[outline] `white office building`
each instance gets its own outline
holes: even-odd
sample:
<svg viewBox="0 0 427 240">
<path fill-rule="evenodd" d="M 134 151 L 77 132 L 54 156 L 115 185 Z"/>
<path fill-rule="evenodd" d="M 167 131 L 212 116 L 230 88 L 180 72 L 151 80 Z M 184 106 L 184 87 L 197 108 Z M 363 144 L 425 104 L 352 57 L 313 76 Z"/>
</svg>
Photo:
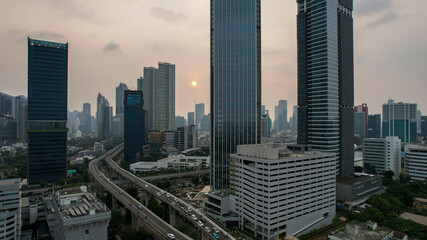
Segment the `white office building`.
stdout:
<svg viewBox="0 0 427 240">
<path fill-rule="evenodd" d="M 20 179 L 18 178 L 12 179 L 0 180 L 0 239 L 5 240 L 20 239 L 21 218 L 20 197 Z"/>
<path fill-rule="evenodd" d="M 399 175 L 401 171 L 401 140 L 397 137 L 390 136 L 385 138 L 368 138 L 364 139 L 363 151 L 364 165 L 365 169 L 373 167 L 377 173 L 382 173 L 386 171 L 390 170 L 394 172 L 394 179 L 398 179 Z"/>
<path fill-rule="evenodd" d="M 427 145 L 423 144 L 406 144 L 405 147 L 405 166 L 404 164 L 405 171 L 405 175 L 409 176 L 412 180 L 419 180 L 423 181 L 427 179 Z"/>
<path fill-rule="evenodd" d="M 237 154 L 231 154 L 230 171 L 230 199 L 234 213 L 237 214 L 239 228 L 251 230 L 256 237 L 264 240 L 283 239 L 287 236 L 299 235 L 332 223 L 335 213 L 336 183 L 335 179 L 336 159 L 335 154 L 314 152 L 305 146 L 280 144 L 259 144 L 257 145 L 245 145 L 237 146 Z"/>
</svg>

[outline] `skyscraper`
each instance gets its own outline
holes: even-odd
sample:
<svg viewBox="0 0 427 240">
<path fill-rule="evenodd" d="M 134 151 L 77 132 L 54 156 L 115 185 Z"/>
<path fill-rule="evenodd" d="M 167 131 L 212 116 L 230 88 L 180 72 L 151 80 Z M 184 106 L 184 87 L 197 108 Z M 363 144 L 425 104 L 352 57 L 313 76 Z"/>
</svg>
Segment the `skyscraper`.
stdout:
<svg viewBox="0 0 427 240">
<path fill-rule="evenodd" d="M 359 112 L 360 113 L 364 113 L 364 120 L 363 118 L 364 124 L 363 122 L 364 127 L 364 131 L 362 135 L 365 137 L 368 135 L 368 107 L 366 103 L 362 103 L 362 105 L 354 106 L 354 111 L 355 113 Z"/>
<path fill-rule="evenodd" d="M 354 90 L 353 37 L 353 21 L 352 14 L 353 0 L 321 0 L 315 1 L 297 0 L 298 5 L 297 28 L 298 68 L 298 144 L 310 144 L 313 149 L 337 154 L 337 173 L 343 176 L 352 175 L 354 170 L 353 140 Z"/>
<path fill-rule="evenodd" d="M 260 0 L 211 0 L 211 54 L 211 129 L 211 154 L 212 158 L 211 173 L 211 187 L 213 191 L 229 188 L 229 155 L 236 152 L 236 146 L 243 144 L 254 144 L 260 142 L 261 96 L 261 23 Z"/>
<path fill-rule="evenodd" d="M 143 122 L 144 118 L 143 113 L 143 96 L 142 91 L 138 91 L 126 90 L 124 93 L 124 158 L 127 162 L 136 160 L 140 160 L 142 157 L 142 153 L 144 124 Z"/>
<path fill-rule="evenodd" d="M 142 91 L 143 89 L 143 77 L 142 76 L 138 78 L 137 79 L 137 90 Z"/>
<path fill-rule="evenodd" d="M 380 138 L 381 136 L 381 114 L 376 114 L 374 115 L 369 115 L 368 118 L 368 138 Z"/>
<path fill-rule="evenodd" d="M 103 96 L 99 93 L 97 99 L 97 105 L 96 122 L 97 120 L 96 129 L 96 134 L 97 138 L 101 140 L 105 140 L 110 137 L 111 133 L 112 111 L 110 108 L 108 100 Z"/>
<path fill-rule="evenodd" d="M 195 117 L 196 129 L 199 130 L 201 129 L 201 125 L 202 119 L 205 114 L 205 104 L 203 103 L 199 103 L 195 105 Z"/>
<path fill-rule="evenodd" d="M 188 126 L 195 125 L 194 118 L 194 112 L 188 112 L 187 117 L 188 122 Z"/>
<path fill-rule="evenodd" d="M 354 130 L 355 144 L 359 144 L 358 145 L 363 143 L 363 139 L 366 137 L 365 132 L 366 127 L 365 122 L 365 118 L 366 114 L 363 112 L 355 112 L 354 115 Z"/>
<path fill-rule="evenodd" d="M 297 132 L 298 130 L 298 106 L 293 106 L 293 115 L 291 125 L 291 129 L 293 132 Z"/>
<path fill-rule="evenodd" d="M 90 103 L 84 103 L 83 105 L 83 109 L 81 118 L 82 118 L 81 122 L 81 126 L 80 128 L 82 132 L 86 134 L 91 133 L 91 108 Z"/>
<path fill-rule="evenodd" d="M 128 88 L 127 85 L 123 83 L 120 83 L 118 87 L 116 87 L 116 115 L 125 113 L 124 112 L 124 91 L 129 89 Z"/>
<path fill-rule="evenodd" d="M 287 101 L 285 100 L 279 100 L 278 104 L 275 108 L 275 123 L 276 131 L 280 132 L 288 128 L 287 115 Z"/>
<path fill-rule="evenodd" d="M 17 123 L 17 139 L 24 142 L 27 142 L 27 133 L 26 129 L 27 119 L 27 112 L 28 108 L 27 97 L 20 95 L 22 96 L 16 96 L 15 99 L 15 119 Z"/>
<path fill-rule="evenodd" d="M 397 136 L 401 139 L 402 143 L 417 143 L 417 104 L 401 103 L 403 102 L 396 103 L 395 104 L 393 100 L 389 100 L 387 104 L 383 104 L 383 118 L 382 125 L 383 133 L 382 137 L 393 136 Z"/>
<path fill-rule="evenodd" d="M 44 41 L 28 38 L 28 131 L 28 180 L 29 184 L 39 184 L 41 180 L 53 182 L 66 177 L 67 161 L 67 129 L 66 125 L 67 121 L 67 97 L 68 75 L 68 44 Z"/>
<path fill-rule="evenodd" d="M 147 112 L 148 116 L 148 126 L 149 130 L 174 130 L 175 114 L 175 65 L 168 63 L 159 62 L 159 66 L 158 69 L 152 67 L 144 67 L 144 79 L 142 84 L 142 88 L 144 95 L 144 108 Z"/>
<path fill-rule="evenodd" d="M 177 128 L 182 127 L 187 125 L 187 123 L 186 119 L 182 116 L 175 116 L 175 127 Z"/>
</svg>

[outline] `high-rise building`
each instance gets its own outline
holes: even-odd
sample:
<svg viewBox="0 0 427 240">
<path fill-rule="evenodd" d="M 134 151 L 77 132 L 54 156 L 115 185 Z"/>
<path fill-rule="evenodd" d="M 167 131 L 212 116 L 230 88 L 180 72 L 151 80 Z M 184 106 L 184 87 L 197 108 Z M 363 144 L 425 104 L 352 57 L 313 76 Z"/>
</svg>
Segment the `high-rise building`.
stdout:
<svg viewBox="0 0 427 240">
<path fill-rule="evenodd" d="M 68 78 L 68 44 L 44 41 L 28 38 L 28 122 L 27 126 L 28 140 L 28 170 L 27 172 L 29 184 L 39 184 L 41 180 L 52 182 L 66 178 L 67 160 L 67 100 Z"/>
<path fill-rule="evenodd" d="M 188 149 L 196 148 L 197 147 L 196 142 L 197 144 L 197 131 L 195 125 L 190 125 L 192 126 L 187 126 L 178 128 L 174 134 L 175 140 L 174 139 L 175 147 L 180 151 L 184 151 Z"/>
<path fill-rule="evenodd" d="M 211 155 L 212 159 L 211 172 L 211 190 L 214 191 L 229 188 L 229 155 L 236 152 L 236 145 L 260 143 L 261 98 L 261 0 L 211 0 L 211 23 L 209 27 L 211 32 L 211 72 L 211 130 Z"/>
<path fill-rule="evenodd" d="M 421 122 L 422 112 L 419 110 L 417 110 L 417 133 L 421 132 Z"/>
<path fill-rule="evenodd" d="M 187 122 L 185 118 L 186 117 L 180 116 L 175 116 L 175 127 L 177 128 L 185 126 L 187 126 Z"/>
<path fill-rule="evenodd" d="M 14 97 L 10 95 L 3 93 L 0 92 L 0 115 L 7 115 L 14 116 L 14 111 L 13 107 L 14 103 Z"/>
<path fill-rule="evenodd" d="M 20 187 L 21 183 L 19 178 L 12 179 L 0 180 L 0 238 L 5 240 L 9 240 L 20 239 L 21 227 L 21 206 L 20 202 L 21 198 Z"/>
<path fill-rule="evenodd" d="M 426 139 L 427 137 L 427 116 L 422 116 L 421 121 L 421 133 Z"/>
<path fill-rule="evenodd" d="M 288 129 L 287 112 L 287 101 L 285 100 L 279 100 L 278 104 L 275 108 L 275 130 L 279 132 Z"/>
<path fill-rule="evenodd" d="M 194 120 L 195 116 L 194 112 L 188 112 L 187 117 L 187 122 L 188 120 L 187 125 L 190 126 L 195 125 L 195 124 Z"/>
<path fill-rule="evenodd" d="M 405 143 L 417 143 L 417 104 L 401 103 L 403 102 L 395 103 L 391 99 L 387 104 L 383 104 L 382 137 L 393 136 L 397 136 Z"/>
<path fill-rule="evenodd" d="M 380 138 L 381 136 L 381 114 L 376 114 L 374 115 L 369 115 L 368 118 L 368 138 Z"/>
<path fill-rule="evenodd" d="M 120 114 L 124 114 L 124 91 L 129 89 L 128 88 L 127 85 L 123 83 L 120 83 L 118 87 L 116 87 L 116 115 Z"/>
<path fill-rule="evenodd" d="M 362 105 L 354 106 L 354 112 L 357 113 L 364 113 L 364 122 L 363 124 L 365 128 L 363 134 L 361 132 L 361 136 L 362 134 L 365 138 L 368 134 L 368 108 L 366 103 L 362 103 Z"/>
<path fill-rule="evenodd" d="M 293 106 L 293 115 L 291 123 L 291 129 L 293 132 L 297 132 L 298 130 L 298 106 Z"/>
<path fill-rule="evenodd" d="M 124 159 L 128 162 L 142 159 L 142 153 L 144 124 L 143 122 L 144 118 L 143 113 L 143 96 L 142 91 L 138 91 L 126 90 L 124 93 L 124 105 L 125 109 L 124 114 Z"/>
<path fill-rule="evenodd" d="M 355 144 L 361 144 L 363 143 L 363 139 L 367 136 L 365 135 L 366 129 L 366 123 L 365 118 L 366 114 L 363 112 L 355 112 L 354 115 L 354 130 Z"/>
<path fill-rule="evenodd" d="M 91 108 L 90 103 L 84 103 L 83 106 L 82 117 L 81 121 L 81 125 L 80 129 L 83 133 L 87 134 L 92 132 L 91 129 Z"/>
<path fill-rule="evenodd" d="M 329 153 L 314 152 L 305 147 L 297 146 L 288 146 L 284 144 L 262 144 L 256 145 L 237 146 L 237 154 L 231 154 L 230 202 L 234 205 L 233 212 L 237 214 L 238 228 L 251 230 L 258 239 L 284 239 L 289 236 L 303 234 L 317 228 L 331 224 L 335 214 L 335 204 L 336 188 L 335 184 L 336 154 Z"/>
<path fill-rule="evenodd" d="M 157 130 L 161 131 L 166 130 L 174 130 L 175 116 L 175 65 L 168 63 L 159 62 L 158 69 L 151 67 L 144 67 L 144 78 L 142 88 L 144 95 L 144 108 L 147 112 L 148 116 L 148 126 L 149 130 Z"/>
<path fill-rule="evenodd" d="M 364 165 L 365 169 L 369 170 L 373 168 L 376 173 L 382 173 L 388 170 L 394 171 L 394 179 L 398 179 L 401 169 L 401 140 L 397 137 L 392 137 L 390 136 L 385 138 L 368 138 L 364 139 L 363 149 L 363 153 Z"/>
<path fill-rule="evenodd" d="M 330 152 L 337 154 L 337 174 L 344 176 L 352 175 L 354 171 L 354 157 L 353 150 L 354 134 L 353 130 L 354 126 L 354 85 L 353 40 L 353 20 L 352 16 L 353 0 L 321 0 L 315 1 L 297 0 L 298 6 L 297 26 L 298 70 L 298 143 L 311 145 L 314 150 Z"/>
<path fill-rule="evenodd" d="M 404 163 L 405 175 L 410 177 L 411 180 L 417 180 L 422 181 L 427 180 L 427 146 L 420 144 L 405 144 L 405 161 Z"/>
<path fill-rule="evenodd" d="M 96 122 L 97 120 L 96 129 L 96 134 L 97 138 L 101 140 L 105 140 L 109 138 L 111 136 L 111 132 L 112 110 L 110 108 L 109 103 L 107 99 L 99 93 L 97 99 L 97 105 Z"/>
<path fill-rule="evenodd" d="M 138 78 L 137 79 L 137 90 L 142 91 L 143 89 L 143 77 L 142 76 Z"/>
<path fill-rule="evenodd" d="M 0 115 L 0 146 L 9 145 L 15 142 L 17 139 L 16 140 L 17 134 L 17 123 L 12 116 L 6 115 Z"/>
<path fill-rule="evenodd" d="M 112 118 L 112 129 L 111 127 L 112 133 L 112 137 L 124 138 L 124 114 L 118 114 Z"/>
<path fill-rule="evenodd" d="M 209 112 L 208 114 L 203 116 L 201 124 L 201 131 L 210 132 L 211 130 L 211 115 Z"/>
<path fill-rule="evenodd" d="M 28 106 L 27 99 L 26 97 L 21 95 L 22 96 L 19 96 L 15 97 L 15 119 L 17 123 L 17 139 L 23 142 L 27 142 L 27 133 L 26 129 L 27 119 L 27 114 Z"/>
<path fill-rule="evenodd" d="M 199 103 L 195 105 L 195 122 L 197 130 L 199 130 L 201 129 L 201 125 L 202 119 L 205 114 L 205 104 L 203 103 Z"/>
</svg>

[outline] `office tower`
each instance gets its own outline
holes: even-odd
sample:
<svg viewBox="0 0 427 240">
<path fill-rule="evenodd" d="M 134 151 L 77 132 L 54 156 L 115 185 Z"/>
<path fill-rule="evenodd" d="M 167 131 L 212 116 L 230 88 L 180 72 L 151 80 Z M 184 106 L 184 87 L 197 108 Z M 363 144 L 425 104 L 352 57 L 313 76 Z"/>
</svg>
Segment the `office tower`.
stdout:
<svg viewBox="0 0 427 240">
<path fill-rule="evenodd" d="M 110 137 L 111 133 L 110 128 L 111 130 L 111 124 L 112 110 L 110 110 L 110 108 L 108 100 L 103 96 L 99 93 L 97 99 L 97 105 L 96 122 L 97 120 L 96 127 L 96 134 L 97 138 L 101 140 L 105 140 Z"/>
<path fill-rule="evenodd" d="M 394 172 L 394 179 L 397 180 L 399 176 L 401 169 L 401 140 L 397 137 L 392 137 L 390 136 L 385 138 L 365 138 L 363 145 L 363 150 L 364 168 L 368 170 L 375 169 L 375 173 L 382 173 L 386 171 L 390 170 Z"/>
<path fill-rule="evenodd" d="M 27 118 L 27 112 L 28 106 L 27 99 L 26 97 L 21 95 L 22 96 L 19 96 L 15 97 L 15 119 L 17 123 L 17 138 L 18 140 L 23 142 L 27 142 L 27 134 L 26 130 Z"/>
<path fill-rule="evenodd" d="M 369 115 L 368 118 L 368 138 L 380 138 L 381 136 L 381 114 L 376 114 L 374 115 Z"/>
<path fill-rule="evenodd" d="M 177 128 L 185 126 L 187 126 L 187 122 L 185 118 L 182 116 L 176 116 L 175 119 L 175 127 Z"/>
<path fill-rule="evenodd" d="M 393 100 L 389 100 L 389 103 L 383 105 L 382 137 L 393 136 L 397 136 L 405 143 L 413 143 L 417 142 L 417 104 L 412 104 L 404 103 L 400 102 L 395 104 Z"/>
<path fill-rule="evenodd" d="M 196 148 L 197 146 L 197 131 L 195 125 L 190 125 L 192 126 L 188 126 L 177 128 L 177 129 L 174 136 L 175 136 L 175 147 L 180 151 L 184 151 L 188 149 Z"/>
<path fill-rule="evenodd" d="M 405 144 L 405 161 L 404 163 L 405 175 L 410 177 L 411 180 L 418 180 L 423 181 L 427 179 L 427 146 L 420 144 Z"/>
<path fill-rule="evenodd" d="M 137 90 L 142 91 L 143 89 L 143 77 L 142 76 L 138 78 L 137 79 Z"/>
<path fill-rule="evenodd" d="M 252 231 L 255 236 L 260 239 L 284 239 L 289 236 L 303 234 L 317 228 L 331 224 L 335 214 L 335 202 L 336 188 L 335 183 L 336 155 L 332 153 L 314 152 L 305 147 L 282 144 L 261 144 L 255 145 L 237 146 L 237 154 L 231 154 L 230 202 L 234 202 L 234 211 L 237 215 L 238 226 Z"/>
<path fill-rule="evenodd" d="M 118 114 L 112 118 L 112 135 L 113 137 L 122 138 L 124 137 L 124 114 Z"/>
<path fill-rule="evenodd" d="M 161 131 L 166 130 L 174 130 L 175 114 L 175 65 L 168 63 L 159 62 L 158 69 L 151 67 L 144 67 L 144 80 L 142 85 L 142 89 L 144 94 L 144 108 L 147 112 L 148 116 L 148 126 L 149 130 L 157 130 Z"/>
<path fill-rule="evenodd" d="M 124 159 L 128 162 L 142 159 L 143 134 L 144 128 L 143 117 L 143 96 L 142 91 L 138 91 L 126 90 L 124 93 L 124 105 L 125 109 L 124 118 Z"/>
<path fill-rule="evenodd" d="M 210 113 L 208 114 L 203 116 L 201 124 L 201 131 L 210 132 L 211 130 L 211 115 Z"/>
<path fill-rule="evenodd" d="M 366 130 L 365 119 L 366 114 L 363 112 L 355 112 L 354 115 L 354 130 L 355 144 L 361 144 L 363 143 L 363 139 L 367 136 L 365 134 Z"/>
<path fill-rule="evenodd" d="M 421 133 L 426 139 L 427 135 L 427 116 L 422 116 L 421 119 Z"/>
<path fill-rule="evenodd" d="M 0 146 L 9 145 L 15 142 L 16 141 L 17 131 L 17 123 L 13 117 L 9 115 L 0 115 Z"/>
<path fill-rule="evenodd" d="M 190 112 L 187 114 L 188 126 L 195 125 L 194 118 L 194 114 L 195 116 L 194 112 Z"/>
<path fill-rule="evenodd" d="M 261 100 L 261 23 L 260 0 L 211 0 L 211 23 L 210 27 L 211 35 L 211 113 L 212 132 L 211 139 L 211 155 L 212 159 L 211 172 L 211 190 L 215 191 L 229 188 L 229 154 L 236 153 L 236 145 L 249 144 L 255 144 L 260 142 Z"/>
<path fill-rule="evenodd" d="M 201 125 L 202 119 L 205 114 L 205 104 L 203 103 L 199 103 L 195 105 L 195 122 L 197 130 L 199 130 L 201 129 Z"/>
<path fill-rule="evenodd" d="M 261 117 L 261 130 L 260 128 L 261 136 L 262 138 L 266 138 L 270 137 L 269 127 L 268 120 L 269 119 L 267 115 L 266 114 L 262 114 Z"/>
<path fill-rule="evenodd" d="M 285 100 L 279 100 L 278 104 L 275 108 L 275 127 L 278 132 L 288 129 L 287 114 L 287 101 Z"/>
<path fill-rule="evenodd" d="M 417 133 L 421 132 L 421 122 L 422 112 L 419 110 L 417 110 Z"/>
<path fill-rule="evenodd" d="M 66 178 L 67 160 L 67 105 L 68 71 L 68 43 L 64 44 L 60 43 L 43 41 L 28 38 L 28 122 L 27 126 L 28 146 L 28 167 L 27 172 L 29 184 L 39 184 L 41 180 L 52 182 Z"/>
<path fill-rule="evenodd" d="M 298 6 L 297 26 L 298 70 L 298 143 L 311 145 L 313 149 L 337 154 L 337 174 L 344 176 L 352 175 L 354 171 L 354 160 L 353 147 L 354 135 L 353 131 L 354 125 L 353 121 L 354 92 L 353 35 L 353 21 L 352 16 L 353 0 L 323 0 L 315 1 L 297 0 Z"/>
<path fill-rule="evenodd" d="M 0 180 L 0 238 L 5 240 L 14 239 L 20 239 L 21 231 L 21 211 L 20 202 L 21 198 L 20 187 L 20 179 L 18 178 L 12 179 Z"/>
<path fill-rule="evenodd" d="M 364 124 L 363 124 L 365 128 L 363 134 L 360 134 L 366 137 L 368 134 L 368 108 L 366 103 L 362 103 L 362 105 L 354 106 L 354 110 L 355 114 L 356 112 L 360 113 L 364 113 Z"/>
<path fill-rule="evenodd" d="M 81 125 L 80 130 L 85 134 L 91 133 L 91 108 L 90 103 L 84 103 L 83 105 L 83 109 L 81 119 Z"/>
<path fill-rule="evenodd" d="M 118 87 L 116 87 L 116 115 L 125 113 L 124 112 L 124 91 L 129 89 L 128 88 L 127 85 L 123 83 L 120 83 Z"/>
<path fill-rule="evenodd" d="M 0 115 L 7 115 L 14 116 L 14 111 L 13 107 L 14 103 L 14 97 L 7 94 L 3 93 L 0 92 Z"/>
</svg>

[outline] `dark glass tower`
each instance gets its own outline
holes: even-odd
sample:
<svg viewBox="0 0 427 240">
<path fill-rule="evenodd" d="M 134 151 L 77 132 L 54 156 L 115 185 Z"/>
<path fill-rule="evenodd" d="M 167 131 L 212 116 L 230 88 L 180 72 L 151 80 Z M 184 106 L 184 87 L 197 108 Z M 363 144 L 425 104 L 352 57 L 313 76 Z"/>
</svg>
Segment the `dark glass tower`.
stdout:
<svg viewBox="0 0 427 240">
<path fill-rule="evenodd" d="M 126 161 L 131 162 L 129 161 L 140 160 L 142 157 L 142 149 L 144 133 L 144 125 L 143 100 L 143 96 L 142 91 L 126 90 L 124 92 L 124 157 Z"/>
<path fill-rule="evenodd" d="M 67 153 L 67 102 L 68 68 L 68 44 L 43 41 L 28 38 L 28 122 L 27 126 L 28 138 L 28 180 L 29 184 L 38 184 L 42 180 L 52 182 L 66 177 L 67 161 L 66 155 Z"/>
<path fill-rule="evenodd" d="M 211 110 L 212 114 L 211 121 L 212 144 L 211 151 L 212 160 L 211 173 L 211 190 L 227 189 L 229 185 L 229 154 L 236 153 L 236 146 L 243 144 L 255 144 L 260 142 L 261 96 L 261 23 L 260 0 L 211 0 Z"/>
<path fill-rule="evenodd" d="M 353 174 L 354 168 L 353 143 L 354 131 L 354 112 L 353 108 L 354 104 L 353 23 L 352 13 L 353 5 L 353 0 L 297 0 L 298 5 L 297 28 L 298 52 L 298 143 L 312 145 L 312 149 L 337 153 L 337 174 L 345 176 Z"/>
</svg>

